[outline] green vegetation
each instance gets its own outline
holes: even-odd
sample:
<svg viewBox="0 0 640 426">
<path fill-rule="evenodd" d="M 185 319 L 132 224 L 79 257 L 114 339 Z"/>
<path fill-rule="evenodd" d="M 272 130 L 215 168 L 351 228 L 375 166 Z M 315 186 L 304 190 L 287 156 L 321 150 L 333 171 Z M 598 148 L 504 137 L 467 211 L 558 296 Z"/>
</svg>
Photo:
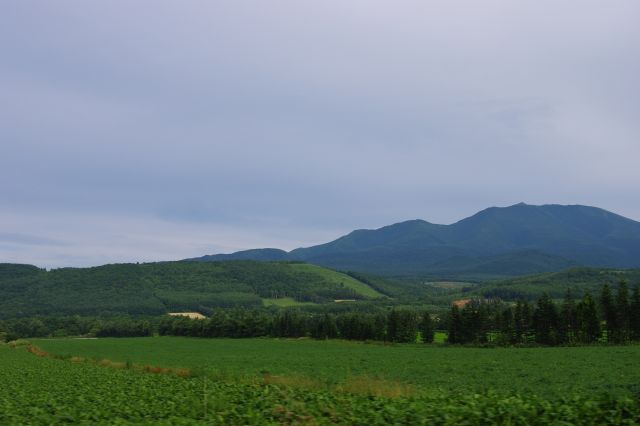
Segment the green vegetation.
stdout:
<svg viewBox="0 0 640 426">
<path fill-rule="evenodd" d="M 588 290 L 594 295 L 603 284 L 614 285 L 624 278 L 631 288 L 640 281 L 640 270 L 622 270 L 583 268 L 485 283 L 434 281 L 382 278 L 367 274 L 351 272 L 343 273 L 308 264 L 293 262 L 230 261 L 226 262 L 174 262 L 108 265 L 92 268 L 66 268 L 47 271 L 28 265 L 0 264 L 0 319 L 23 317 L 77 315 L 94 317 L 119 315 L 156 316 L 169 312 L 194 311 L 209 315 L 217 308 L 271 309 L 292 307 L 320 314 L 352 311 L 373 313 L 387 311 L 392 307 L 426 310 L 443 317 L 453 300 L 473 298 L 535 301 L 545 292 L 557 301 L 563 298 L 567 288 L 571 288 L 577 300 Z M 353 302 L 333 303 L 345 299 Z"/>
<path fill-rule="evenodd" d="M 533 394 L 550 398 L 559 398 L 564 395 L 592 395 L 607 393 L 622 396 L 640 396 L 640 370 L 636 366 L 640 353 L 640 346 L 539 348 L 502 348 L 492 349 L 419 345 L 390 345 L 349 342 L 333 340 L 327 341 L 275 339 L 202 339 L 167 337 L 135 338 L 84 340 L 73 339 L 33 340 L 36 345 L 46 351 L 59 355 L 101 359 L 106 358 L 114 361 L 194 369 L 213 378 L 224 378 L 232 381 L 253 379 L 267 374 L 280 377 L 305 378 L 319 388 L 331 389 L 352 381 L 365 378 L 387 383 L 400 383 L 411 386 L 419 393 L 459 392 L 469 394 L 490 391 L 504 395 Z"/>
<path fill-rule="evenodd" d="M 534 305 L 519 299 L 515 304 L 477 298 L 464 300 L 451 305 L 448 314 L 436 314 L 417 307 L 380 309 L 373 312 L 350 310 L 335 313 L 300 310 L 314 304 L 299 302 L 289 298 L 276 299 L 271 302 L 282 303 L 283 309 L 249 309 L 215 310 L 209 318 L 192 319 L 181 315 L 140 318 L 121 316 L 98 318 L 71 316 L 24 318 L 0 320 L 0 337 L 6 341 L 18 338 L 80 336 L 117 337 L 132 337 L 156 334 L 172 336 L 218 338 L 277 337 L 312 337 L 318 339 L 337 339 L 413 343 L 417 342 L 430 343 L 434 340 L 436 328 L 440 330 L 448 329 L 447 343 L 500 346 L 521 345 L 542 345 L 549 346 L 603 343 L 620 344 L 640 341 L 640 286 L 635 286 L 631 292 L 625 282 L 621 282 L 613 292 L 609 285 L 604 285 L 597 300 L 588 293 L 577 301 L 569 289 L 560 306 L 544 293 Z M 334 305 L 351 305 L 351 301 Z"/>
<path fill-rule="evenodd" d="M 640 408 L 635 400 L 622 396 L 564 396 L 553 401 L 532 395 L 463 394 L 459 392 L 407 395 L 400 392 L 396 395 L 379 396 L 370 390 L 376 382 L 355 382 L 340 391 L 306 388 L 303 383 L 287 385 L 264 373 L 259 381 L 231 382 L 215 379 L 208 375 L 183 378 L 168 374 L 151 374 L 127 368 L 127 364 L 104 363 L 107 367 L 88 362 L 78 362 L 78 358 L 66 360 L 38 357 L 21 349 L 11 349 L 0 345 L 0 374 L 3 380 L 0 389 L 0 423 L 44 425 L 76 423 L 85 424 L 251 424 L 427 424 L 442 425 L 475 424 L 542 425 L 562 422 L 569 424 L 631 424 L 640 421 Z M 146 338 L 169 344 L 168 340 Z M 183 340 L 171 342 L 180 345 Z"/>
<path fill-rule="evenodd" d="M 282 298 L 266 298 L 262 299 L 264 306 L 269 307 L 269 306 L 284 307 L 294 307 L 316 305 L 312 302 L 301 302 L 294 299 L 290 297 L 284 297 Z"/>
<path fill-rule="evenodd" d="M 451 225 L 439 225 L 420 220 L 411 220 L 372 230 L 357 230 L 329 243 L 294 250 L 288 253 L 271 249 L 245 251 L 227 255 L 203 256 L 200 261 L 214 261 L 234 259 L 258 259 L 299 260 L 340 270 L 361 272 L 386 276 L 420 279 L 445 279 L 479 281 L 561 270 L 580 265 L 599 267 L 640 268 L 640 223 L 595 207 L 550 205 L 534 206 L 523 203 L 503 208 L 489 208 Z"/>
<path fill-rule="evenodd" d="M 0 424 L 128 423 L 159 424 L 293 424 L 300 423 L 389 424 L 635 424 L 640 423 L 640 344 L 640 270 L 582 268 L 484 283 L 480 279 L 565 267 L 576 259 L 603 264 L 627 265 L 640 252 L 632 239 L 638 224 L 597 209 L 521 206 L 489 210 L 447 227 L 414 220 L 373 231 L 357 231 L 329 244 L 287 253 L 274 249 L 248 251 L 237 255 L 249 260 L 108 265 L 96 268 L 44 270 L 28 265 L 0 264 L 0 419 Z M 163 315 L 175 311 L 197 311 L 210 317 L 200 320 Z M 55 338 L 34 340 L 36 346 L 3 342 L 26 336 Z M 302 259 L 343 269 L 368 272 L 338 272 L 298 261 Z M 63 336 L 96 336 L 100 339 L 54 339 Z M 401 278 L 375 277 L 369 271 L 396 275 Z M 621 243 L 627 258 L 617 260 Z"/>
<path fill-rule="evenodd" d="M 574 268 L 565 271 L 520 277 L 484 284 L 468 293 L 472 296 L 478 295 L 487 298 L 499 298 L 505 300 L 536 300 L 546 293 L 552 298 L 558 300 L 564 297 L 568 289 L 572 291 L 575 297 L 580 298 L 587 292 L 597 294 L 605 283 L 613 287 L 621 281 L 625 281 L 632 285 L 640 282 L 640 269 L 623 270 L 596 268 Z"/>
<path fill-rule="evenodd" d="M 352 290 L 358 295 L 370 298 L 378 298 L 383 296 L 382 294 L 363 282 L 356 279 L 354 277 L 343 274 L 315 265 L 299 263 L 291 264 L 291 268 L 300 273 L 314 274 L 323 278 L 329 283 L 333 283 L 334 285 L 347 287 Z"/>
<path fill-rule="evenodd" d="M 91 268 L 65 268 L 46 271 L 27 265 L 0 264 L 0 318 L 22 317 L 40 315 L 110 315 L 117 314 L 156 315 L 174 311 L 198 311 L 207 315 L 215 308 L 229 308 L 234 307 L 257 308 L 263 306 L 263 299 L 275 299 L 288 298 L 300 302 L 325 303 L 332 302 L 336 299 L 357 299 L 362 300 L 381 297 L 380 293 L 350 276 L 316 266 L 287 262 L 232 261 L 220 263 L 182 262 L 171 262 L 140 264 L 117 264 Z"/>
</svg>

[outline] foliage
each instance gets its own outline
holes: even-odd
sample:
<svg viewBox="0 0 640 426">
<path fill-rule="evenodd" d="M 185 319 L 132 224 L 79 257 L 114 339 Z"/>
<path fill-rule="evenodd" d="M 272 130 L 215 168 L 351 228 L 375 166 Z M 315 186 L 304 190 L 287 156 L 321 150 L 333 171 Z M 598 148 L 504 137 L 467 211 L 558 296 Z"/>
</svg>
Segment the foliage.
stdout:
<svg viewBox="0 0 640 426">
<path fill-rule="evenodd" d="M 620 270 L 596 268 L 575 268 L 564 271 L 527 276 L 491 282 L 480 286 L 471 292 L 471 295 L 492 299 L 497 298 L 504 300 L 526 300 L 530 302 L 535 301 L 545 293 L 553 299 L 562 299 L 566 294 L 567 289 L 571 289 L 575 297 L 580 298 L 586 293 L 597 294 L 605 283 L 612 287 L 622 280 L 632 283 L 640 284 L 640 269 L 626 270 Z"/>
<path fill-rule="evenodd" d="M 594 395 L 606 392 L 618 396 L 634 396 L 640 381 L 640 370 L 635 366 L 640 353 L 640 346 L 592 346 L 552 348 L 543 347 L 527 348 L 498 348 L 494 349 L 414 344 L 375 344 L 336 340 L 288 339 L 201 339 L 174 337 L 153 337 L 146 338 L 102 339 L 86 340 L 70 339 L 36 340 L 32 342 L 47 352 L 63 356 L 79 356 L 91 359 L 108 359 L 118 362 L 130 361 L 135 364 L 189 369 L 214 379 L 238 382 L 260 379 L 267 374 L 273 377 L 302 378 L 313 382 L 314 387 L 332 390 L 356 379 L 378 380 L 382 384 L 401 383 L 413 387 L 416 394 L 460 391 L 465 394 L 482 393 L 490 390 L 505 396 L 516 394 L 533 394 L 555 399 L 568 395 Z"/>
<path fill-rule="evenodd" d="M 141 337 L 151 335 L 156 327 L 157 319 L 153 318 L 144 319 L 121 316 L 102 318 L 71 316 L 57 316 L 53 317 L 40 317 L 22 318 L 0 321 L 0 341 L 4 340 L 8 341 L 20 338 L 45 337 L 89 336 L 94 337 Z"/>
<path fill-rule="evenodd" d="M 114 314 L 155 315 L 173 311 L 198 311 L 207 314 L 217 307 L 231 308 L 235 307 L 260 308 L 265 298 L 291 298 L 299 302 L 327 303 L 337 299 L 356 299 L 363 300 L 383 296 L 365 284 L 347 275 L 315 266 L 296 263 L 275 262 L 234 261 L 218 263 L 188 262 L 169 262 L 142 264 L 116 264 L 90 268 L 65 268 L 46 271 L 27 265 L 0 264 L 0 319 L 40 315 L 83 315 L 96 316 Z"/>
<path fill-rule="evenodd" d="M 616 298 L 608 285 L 603 285 L 599 299 L 599 307 L 587 292 L 577 304 L 569 290 L 560 307 L 545 293 L 541 296 L 533 307 L 526 301 L 518 301 L 515 306 L 496 301 L 481 299 L 472 299 L 461 311 L 454 303 L 448 316 L 449 343 L 482 344 L 489 342 L 493 344 L 506 345 L 535 343 L 545 345 L 589 344 L 597 342 L 601 337 L 601 322 L 606 328 L 606 343 L 623 344 L 639 338 L 637 319 L 640 315 L 640 303 L 634 300 L 639 297 L 637 287 L 634 291 L 633 302 L 629 302 L 627 285 L 623 281 L 618 285 Z"/>
<path fill-rule="evenodd" d="M 585 424 L 629 424 L 640 421 L 640 410 L 636 401 L 626 397 L 585 396 L 565 397 L 550 401 L 536 396 L 500 395 L 489 392 L 468 394 L 452 393 L 415 396 L 383 397 L 364 394 L 335 392 L 264 383 L 233 383 L 202 377 L 182 378 L 170 375 L 142 373 L 124 368 L 118 369 L 33 356 L 25 351 L 0 347 L 0 373 L 4 379 L 0 391 L 0 423 L 46 425 L 75 423 L 90 424 L 266 424 L 421 424 L 548 424 L 552 423 Z"/>
</svg>

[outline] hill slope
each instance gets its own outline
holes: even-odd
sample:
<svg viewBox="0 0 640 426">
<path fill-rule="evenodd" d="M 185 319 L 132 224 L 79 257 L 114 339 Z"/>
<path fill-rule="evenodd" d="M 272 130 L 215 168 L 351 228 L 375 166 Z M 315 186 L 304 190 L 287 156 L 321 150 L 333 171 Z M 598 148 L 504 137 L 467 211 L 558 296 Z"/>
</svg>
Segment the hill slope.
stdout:
<svg viewBox="0 0 640 426">
<path fill-rule="evenodd" d="M 510 207 L 487 209 L 451 225 L 439 225 L 420 220 L 412 220 L 373 230 L 358 230 L 329 243 L 311 247 L 297 249 L 290 252 L 253 250 L 225 255 L 206 256 L 191 260 L 214 261 L 242 258 L 258 259 L 275 255 L 279 259 L 299 260 L 338 269 L 397 276 L 446 277 L 458 278 L 474 277 L 481 278 L 522 275 L 560 270 L 581 265 L 586 266 L 624 268 L 640 267 L 640 223 L 595 207 L 550 205 L 534 206 L 521 203 Z"/>
<path fill-rule="evenodd" d="M 469 295 L 475 295 L 487 298 L 499 298 L 505 300 L 527 300 L 532 301 L 536 300 L 544 293 L 549 294 L 552 298 L 561 299 L 565 297 L 567 289 L 571 289 L 574 297 L 582 297 L 587 291 L 596 298 L 599 294 L 603 285 L 607 284 L 615 290 L 621 281 L 625 281 L 630 289 L 640 284 L 640 269 L 621 270 L 594 268 L 573 268 L 564 271 L 513 278 L 485 284 L 477 286 Z"/>
<path fill-rule="evenodd" d="M 118 264 L 89 268 L 68 268 L 46 271 L 27 265 L 0 264 L 0 318 L 37 315 L 126 313 L 155 315 L 172 311 L 191 310 L 207 313 L 218 307 L 258 307 L 263 305 L 265 299 L 289 298 L 298 301 L 321 303 L 331 302 L 335 299 L 363 299 L 383 297 L 380 293 L 365 283 L 347 275 L 317 266 L 298 263 L 241 261 L 215 263 L 171 262 L 140 264 Z"/>
</svg>

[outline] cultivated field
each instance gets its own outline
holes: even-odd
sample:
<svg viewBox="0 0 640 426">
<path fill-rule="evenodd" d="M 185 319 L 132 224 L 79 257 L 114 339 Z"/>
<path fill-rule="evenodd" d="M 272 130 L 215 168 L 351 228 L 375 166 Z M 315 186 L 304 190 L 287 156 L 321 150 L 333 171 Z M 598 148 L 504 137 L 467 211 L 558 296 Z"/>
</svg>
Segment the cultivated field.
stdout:
<svg viewBox="0 0 640 426">
<path fill-rule="evenodd" d="M 544 425 L 559 421 L 590 424 L 621 424 L 640 420 L 637 404 L 630 399 L 590 398 L 567 398 L 551 401 L 529 396 L 504 397 L 491 394 L 445 394 L 425 396 L 385 398 L 355 393 L 303 389 L 298 387 L 264 383 L 234 383 L 212 380 L 205 376 L 183 378 L 167 374 L 152 374 L 133 369 L 104 367 L 91 363 L 38 357 L 23 350 L 0 346 L 0 374 L 2 378 L 0 389 L 0 423 L 44 425 L 61 424 L 156 424 L 177 425 L 200 424 L 422 424 L 537 424 Z"/>
<path fill-rule="evenodd" d="M 371 344 L 332 340 L 328 341 L 277 339 L 201 339 L 171 337 L 123 338 L 88 340 L 69 339 L 49 340 L 33 340 L 36 345 L 46 351 L 58 355 L 83 357 L 141 364 L 188 368 L 211 377 L 252 380 L 267 375 L 329 389 L 353 382 L 363 383 L 364 378 L 380 382 L 383 388 L 394 382 L 413 388 L 416 393 L 435 393 L 443 391 L 484 392 L 489 390 L 501 394 L 519 393 L 528 395 L 555 396 L 579 393 L 591 395 L 604 392 L 619 395 L 640 394 L 640 369 L 637 362 L 640 357 L 640 345 L 614 346 L 538 348 L 499 348 L 495 349 L 414 345 L 395 345 Z"/>
</svg>

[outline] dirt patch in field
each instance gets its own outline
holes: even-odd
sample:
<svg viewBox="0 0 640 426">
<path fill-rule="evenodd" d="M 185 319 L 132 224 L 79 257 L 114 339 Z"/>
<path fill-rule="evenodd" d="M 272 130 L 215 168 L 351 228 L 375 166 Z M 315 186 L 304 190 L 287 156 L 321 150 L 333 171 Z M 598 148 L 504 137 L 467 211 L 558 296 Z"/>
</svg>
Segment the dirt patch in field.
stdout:
<svg viewBox="0 0 640 426">
<path fill-rule="evenodd" d="M 458 307 L 459 308 L 463 308 L 472 300 L 470 299 L 460 299 L 452 302 L 452 304 Z"/>
<path fill-rule="evenodd" d="M 170 313 L 167 315 L 174 316 L 180 316 L 187 317 L 191 319 L 206 319 L 206 316 L 198 312 L 173 312 L 175 313 Z"/>
</svg>

